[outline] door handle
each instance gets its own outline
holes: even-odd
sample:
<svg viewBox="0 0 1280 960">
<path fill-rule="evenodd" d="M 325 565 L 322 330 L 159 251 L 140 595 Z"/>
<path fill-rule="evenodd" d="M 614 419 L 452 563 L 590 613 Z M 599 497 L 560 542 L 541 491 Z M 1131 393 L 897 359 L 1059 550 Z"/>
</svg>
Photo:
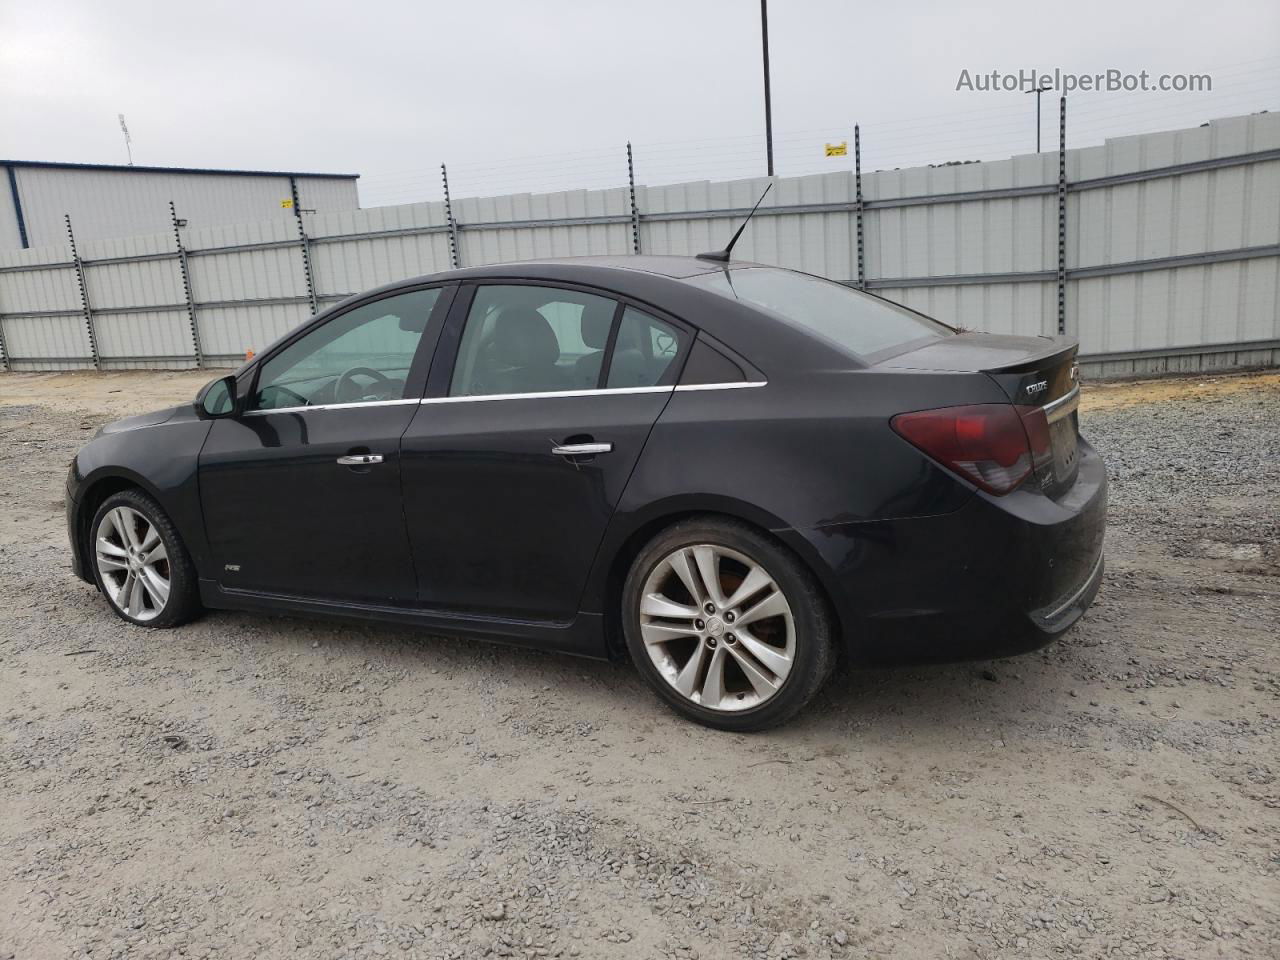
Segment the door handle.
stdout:
<svg viewBox="0 0 1280 960">
<path fill-rule="evenodd" d="M 569 457 L 589 456 L 611 452 L 613 448 L 612 442 L 588 442 L 553 446 L 552 454 Z"/>
<path fill-rule="evenodd" d="M 380 464 L 383 462 L 383 455 L 361 454 L 363 455 L 348 455 L 337 458 L 337 464 L 345 466 L 358 466 Z"/>
</svg>

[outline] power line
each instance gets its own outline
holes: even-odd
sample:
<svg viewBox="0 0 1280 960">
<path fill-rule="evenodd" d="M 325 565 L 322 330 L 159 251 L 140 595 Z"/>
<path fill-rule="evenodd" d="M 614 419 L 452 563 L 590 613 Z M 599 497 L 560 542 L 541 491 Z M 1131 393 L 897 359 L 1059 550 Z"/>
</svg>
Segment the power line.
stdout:
<svg viewBox="0 0 1280 960">
<path fill-rule="evenodd" d="M 1072 93 L 1072 147 L 1100 143 L 1110 135 L 1140 134 L 1187 127 L 1280 105 L 1280 55 L 1202 70 L 1214 76 L 1216 90 L 1195 92 L 1093 91 Z M 941 114 L 863 121 L 863 155 L 865 168 L 881 170 L 956 160 L 996 160 L 1024 154 L 1029 117 L 1024 105 L 1013 101 Z M 577 151 L 451 161 L 455 190 L 472 196 L 548 192 L 575 189 L 607 190 L 625 188 L 626 168 L 622 148 L 592 148 Z M 633 139 L 635 167 L 640 183 L 652 185 L 757 177 L 759 150 L 765 138 L 759 133 L 648 141 Z M 786 174 L 801 175 L 848 172 L 851 160 L 833 162 L 819 154 L 821 143 L 852 134 L 852 120 L 819 127 L 774 133 L 774 154 Z M 413 168 L 369 173 L 361 181 L 365 193 L 383 203 L 439 196 L 433 171 Z"/>
</svg>

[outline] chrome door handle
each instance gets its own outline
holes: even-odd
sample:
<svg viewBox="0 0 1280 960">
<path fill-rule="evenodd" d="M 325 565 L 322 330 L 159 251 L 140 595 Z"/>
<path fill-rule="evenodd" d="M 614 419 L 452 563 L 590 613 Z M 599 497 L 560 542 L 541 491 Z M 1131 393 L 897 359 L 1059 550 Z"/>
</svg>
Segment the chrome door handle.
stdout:
<svg viewBox="0 0 1280 960">
<path fill-rule="evenodd" d="M 336 462 L 340 465 L 347 466 L 357 466 L 379 464 L 383 463 L 383 455 L 350 455 L 339 457 Z"/>
<path fill-rule="evenodd" d="M 571 457 L 596 455 L 611 452 L 613 448 L 612 442 L 592 442 L 553 446 L 552 454 Z"/>
</svg>

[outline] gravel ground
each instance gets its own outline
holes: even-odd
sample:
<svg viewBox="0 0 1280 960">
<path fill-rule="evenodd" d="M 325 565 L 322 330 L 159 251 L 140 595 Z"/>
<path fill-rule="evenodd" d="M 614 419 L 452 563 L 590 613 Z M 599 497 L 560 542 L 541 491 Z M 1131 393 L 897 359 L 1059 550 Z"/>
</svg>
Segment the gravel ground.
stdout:
<svg viewBox="0 0 1280 960">
<path fill-rule="evenodd" d="M 1280 375 L 1090 388 L 1083 428 L 1110 463 L 1113 479 L 1106 585 L 1090 616 L 1061 642 L 1023 659 L 838 675 L 813 708 L 785 730 L 748 736 L 714 733 L 675 719 L 643 687 L 630 667 L 504 649 L 400 629 L 218 613 L 172 633 L 127 627 L 68 569 L 60 497 L 68 458 L 103 420 L 193 392 L 191 375 L 0 376 L 0 958 L 87 957 L 922 957 L 1277 957 L 1280 952 L 1280 752 L 1277 748 L 1280 585 Z"/>
</svg>

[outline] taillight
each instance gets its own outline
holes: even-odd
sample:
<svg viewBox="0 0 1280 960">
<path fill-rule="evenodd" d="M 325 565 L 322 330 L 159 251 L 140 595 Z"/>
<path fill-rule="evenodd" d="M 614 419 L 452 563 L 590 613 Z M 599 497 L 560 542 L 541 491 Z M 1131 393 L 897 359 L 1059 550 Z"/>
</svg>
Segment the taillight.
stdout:
<svg viewBox="0 0 1280 960">
<path fill-rule="evenodd" d="M 1019 415 L 1026 433 L 1032 455 L 1034 469 L 1043 482 L 1052 481 L 1052 443 L 1047 419 L 1042 407 L 1014 407 Z"/>
<path fill-rule="evenodd" d="M 905 439 L 937 461 L 991 494 L 1004 495 L 1015 489 L 1038 467 L 1047 466 L 1051 457 L 1051 445 L 1047 421 L 1041 408 L 1021 408 L 1008 404 L 981 404 L 936 409 L 896 415 L 891 421 L 892 428 Z"/>
</svg>

